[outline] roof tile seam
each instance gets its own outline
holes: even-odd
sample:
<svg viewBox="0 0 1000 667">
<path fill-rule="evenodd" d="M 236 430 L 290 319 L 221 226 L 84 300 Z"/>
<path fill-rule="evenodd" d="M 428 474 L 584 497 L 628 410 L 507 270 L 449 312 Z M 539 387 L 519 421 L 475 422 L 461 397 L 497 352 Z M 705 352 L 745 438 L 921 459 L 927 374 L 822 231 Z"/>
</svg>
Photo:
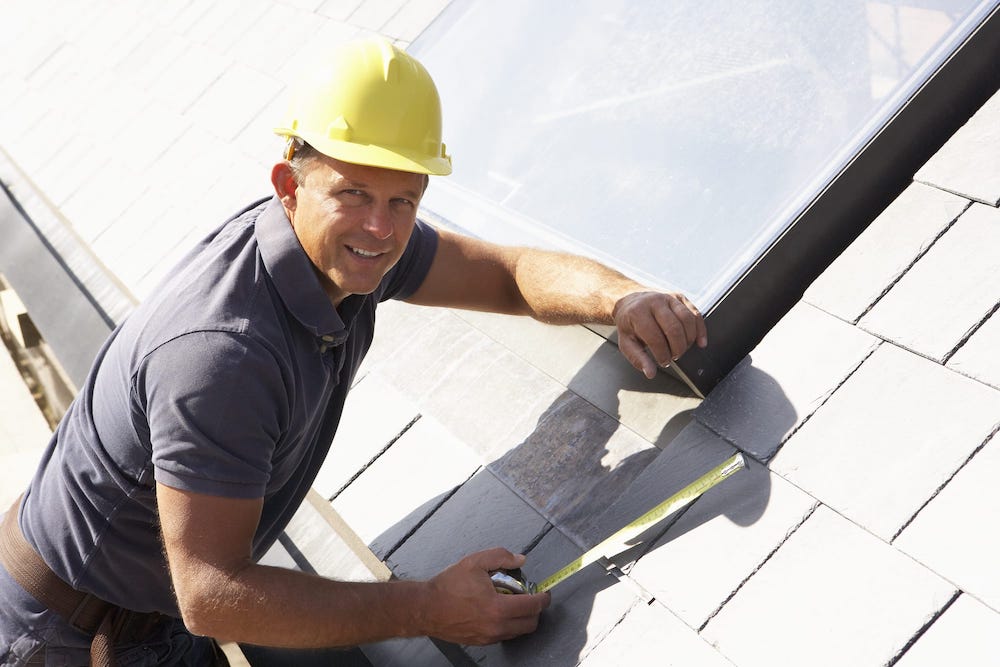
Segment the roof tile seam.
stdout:
<svg viewBox="0 0 1000 667">
<path fill-rule="evenodd" d="M 577 662 L 575 664 L 577 667 L 585 662 L 588 657 L 605 641 L 610 637 L 614 630 L 624 623 L 625 619 L 638 607 L 644 604 L 641 599 L 637 599 L 633 604 L 628 607 L 617 621 L 608 628 L 601 638 L 594 642 L 588 651 L 582 655 L 578 656 Z"/>
<path fill-rule="evenodd" d="M 535 549 L 554 527 L 554 524 L 547 520 L 536 536 L 531 539 L 524 547 L 524 553 L 529 554 L 534 549 Z"/>
<path fill-rule="evenodd" d="M 990 383 L 991 382 L 972 375 L 970 371 L 963 370 L 962 368 L 948 365 L 946 368 L 951 371 L 965 378 L 983 385 L 994 390 L 1000 391 L 1000 384 L 995 385 Z"/>
<path fill-rule="evenodd" d="M 885 341 L 879 338 L 879 341 L 869 349 L 865 355 L 839 382 L 835 387 L 828 392 L 810 413 L 809 413 L 780 440 L 774 451 L 766 461 L 760 462 L 766 464 L 773 460 L 795 434 L 799 432 L 814 415 L 821 410 L 840 388 L 844 386 L 870 357 L 879 349 Z"/>
<path fill-rule="evenodd" d="M 478 466 L 468 478 L 456 485 L 448 492 L 444 494 L 440 501 L 431 508 L 424 517 L 418 521 L 404 534 L 396 541 L 395 545 L 388 549 L 381 559 L 384 563 L 412 536 L 425 524 L 430 520 L 439 509 L 446 503 L 470 480 L 481 471 L 485 470 L 485 466 Z"/>
<path fill-rule="evenodd" d="M 331 502 L 342 493 L 382 456 L 411 428 L 421 419 L 422 414 L 418 414 L 404 426 L 401 431 L 391 438 L 386 445 L 379 450 L 373 457 L 358 470 L 338 489 L 329 497 L 325 499 Z"/>
<path fill-rule="evenodd" d="M 918 516 L 951 482 L 993 439 L 1000 430 L 1000 422 L 998 422 L 987 436 L 951 474 L 945 481 L 940 484 L 926 501 L 918 508 L 889 540 L 889 544 L 893 545 L 895 541 L 913 522 Z"/>
<path fill-rule="evenodd" d="M 696 413 L 691 417 L 698 425 L 704 428 L 727 444 L 750 457 L 756 461 L 763 464 L 764 462 L 757 459 L 754 455 L 735 444 L 732 439 L 723 434 L 719 430 L 714 428 L 709 424 L 701 420 Z"/>
<path fill-rule="evenodd" d="M 946 365 L 950 360 L 968 341 L 1000 308 L 1000 300 L 998 300 L 981 319 L 970 327 L 963 335 L 955 346 L 947 353 L 942 358 L 941 364 Z"/>
<path fill-rule="evenodd" d="M 914 182 L 929 186 L 945 192 L 996 208 L 1000 205 L 1000 197 L 992 200 L 978 197 L 968 192 L 963 192 L 926 180 L 914 178 Z"/>
<path fill-rule="evenodd" d="M 957 600 L 964 593 L 960 590 L 956 590 L 948 601 L 922 625 L 897 654 L 886 663 L 885 667 L 893 667 L 912 647 L 926 632 Z"/>
<path fill-rule="evenodd" d="M 943 368 L 948 371 L 995 391 L 999 389 L 980 378 L 946 365 L 947 361 L 943 361 L 930 356 L 926 353 L 885 337 L 877 332 L 858 325 L 857 328 L 878 338 L 883 343 L 888 344 Z M 993 313 L 1000 309 L 1000 303 L 994 306 L 986 317 L 971 328 L 967 335 L 962 335 L 965 339 L 969 338 L 988 320 Z M 950 352 L 946 360 L 950 360 L 950 355 L 958 351 L 968 340 L 965 340 Z"/>
<path fill-rule="evenodd" d="M 704 496 L 699 496 L 687 505 L 674 512 L 649 530 L 655 530 L 650 536 L 641 543 L 634 546 L 625 551 L 635 550 L 638 552 L 624 571 L 627 576 L 639 560 L 651 551 L 674 525 L 701 500 Z"/>
<path fill-rule="evenodd" d="M 849 323 L 858 327 L 858 324 L 902 279 L 937 243 L 956 223 L 961 216 L 973 206 L 970 200 L 963 209 L 938 232 L 932 240 L 922 249 L 918 253 L 902 271 L 890 281 L 890 282 L 867 308 Z"/>
<path fill-rule="evenodd" d="M 696 630 L 700 635 L 708 625 L 738 593 L 752 577 L 756 575 L 772 558 L 791 537 L 801 528 L 823 503 L 816 500 L 802 518 L 792 527 L 786 533 L 780 541 L 759 563 L 709 615 Z"/>
</svg>

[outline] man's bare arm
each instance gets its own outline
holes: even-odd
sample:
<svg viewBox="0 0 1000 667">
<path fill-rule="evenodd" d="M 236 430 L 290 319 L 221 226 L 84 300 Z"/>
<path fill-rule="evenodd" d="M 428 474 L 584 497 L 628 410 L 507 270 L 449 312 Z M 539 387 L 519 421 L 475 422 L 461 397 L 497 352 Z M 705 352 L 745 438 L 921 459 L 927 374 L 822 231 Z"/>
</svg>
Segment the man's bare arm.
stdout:
<svg viewBox="0 0 1000 667">
<path fill-rule="evenodd" d="M 174 587 L 185 625 L 193 632 L 222 639 L 271 646 L 304 648 L 354 645 L 394 637 L 427 635 L 462 643 L 485 644 L 534 631 L 540 611 L 549 603 L 548 595 L 506 596 L 495 593 L 487 573 L 491 569 L 519 567 L 524 559 L 501 548 L 470 555 L 427 582 L 344 583 L 296 571 L 259 565 L 251 561 L 250 544 L 261 513 L 262 501 L 230 499 L 178 490 L 158 483 L 157 496 L 164 541 Z"/>
<path fill-rule="evenodd" d="M 527 248 L 502 246 L 441 230 L 439 247 L 427 279 L 407 301 L 418 304 L 453 307 L 529 316 L 544 322 L 556 324 L 598 323 L 615 325 L 618 329 L 620 350 L 633 366 L 652 378 L 657 364 L 665 366 L 677 358 L 692 345 L 707 346 L 707 335 L 703 318 L 694 305 L 683 295 L 652 290 L 593 260 L 573 255 Z"/>
</svg>

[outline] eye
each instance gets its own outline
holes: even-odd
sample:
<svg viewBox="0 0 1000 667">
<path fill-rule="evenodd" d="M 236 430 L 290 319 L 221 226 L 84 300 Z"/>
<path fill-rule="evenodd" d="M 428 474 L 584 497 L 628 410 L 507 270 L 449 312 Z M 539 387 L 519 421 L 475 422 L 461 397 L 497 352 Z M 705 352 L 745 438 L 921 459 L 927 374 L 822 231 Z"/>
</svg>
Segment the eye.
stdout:
<svg viewBox="0 0 1000 667">
<path fill-rule="evenodd" d="M 412 208 L 415 206 L 414 202 L 408 199 L 404 198 L 395 198 L 391 200 L 394 206 L 399 206 L 408 208 Z"/>
<path fill-rule="evenodd" d="M 360 205 L 366 203 L 369 198 L 365 191 L 357 189 L 343 189 L 337 193 L 338 198 L 342 200 L 345 203 L 351 205 Z"/>
</svg>

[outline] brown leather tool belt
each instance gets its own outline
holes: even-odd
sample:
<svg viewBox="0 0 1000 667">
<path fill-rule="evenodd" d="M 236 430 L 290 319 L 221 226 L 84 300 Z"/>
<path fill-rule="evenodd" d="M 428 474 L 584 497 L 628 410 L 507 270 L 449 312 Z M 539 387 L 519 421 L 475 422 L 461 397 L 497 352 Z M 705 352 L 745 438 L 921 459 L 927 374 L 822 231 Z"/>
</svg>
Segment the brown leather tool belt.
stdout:
<svg viewBox="0 0 1000 667">
<path fill-rule="evenodd" d="M 84 633 L 95 635 L 91 647 L 91 666 L 109 667 L 114 665 L 114 644 L 123 641 L 140 641 L 149 635 L 155 625 L 165 617 L 157 613 L 132 612 L 75 589 L 55 574 L 25 538 L 18 523 L 20 497 L 7 513 L 0 527 L 0 563 L 20 586 L 46 608 L 62 617 L 72 627 Z"/>
</svg>

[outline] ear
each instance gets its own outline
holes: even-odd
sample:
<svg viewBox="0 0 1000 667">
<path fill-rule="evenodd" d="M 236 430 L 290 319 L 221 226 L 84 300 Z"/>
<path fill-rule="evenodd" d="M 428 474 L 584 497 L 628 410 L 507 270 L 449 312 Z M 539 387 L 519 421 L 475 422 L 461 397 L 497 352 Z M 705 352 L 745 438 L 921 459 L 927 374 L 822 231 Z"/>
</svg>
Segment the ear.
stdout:
<svg viewBox="0 0 1000 667">
<path fill-rule="evenodd" d="M 273 165 L 271 176 L 271 181 L 275 191 L 279 199 L 282 203 L 289 218 L 291 220 L 297 205 L 297 200 L 296 196 L 298 185 L 291 168 L 287 162 L 283 161 Z"/>
</svg>

